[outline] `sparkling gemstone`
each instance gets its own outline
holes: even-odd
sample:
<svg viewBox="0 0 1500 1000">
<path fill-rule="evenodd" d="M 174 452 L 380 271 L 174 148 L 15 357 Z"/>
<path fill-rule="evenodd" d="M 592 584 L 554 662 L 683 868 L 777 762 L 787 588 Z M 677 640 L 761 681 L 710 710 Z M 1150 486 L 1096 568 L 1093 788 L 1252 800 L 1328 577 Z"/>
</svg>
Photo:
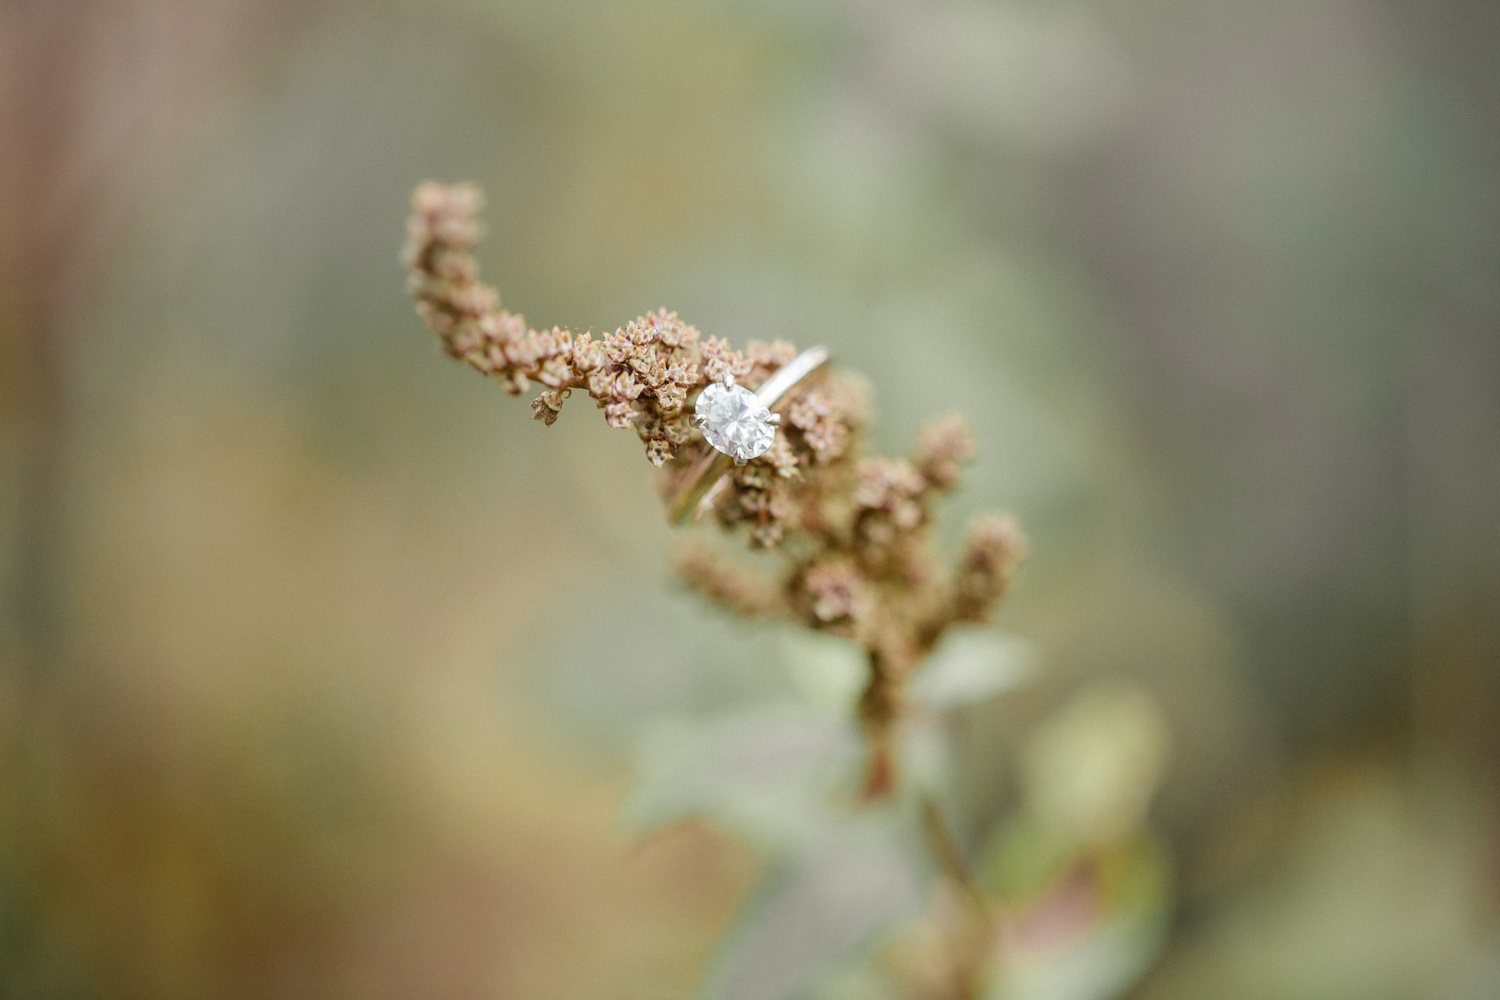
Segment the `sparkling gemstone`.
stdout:
<svg viewBox="0 0 1500 1000">
<path fill-rule="evenodd" d="M 752 392 L 732 383 L 728 384 L 711 384 L 700 393 L 695 406 L 695 415 L 706 439 L 712 447 L 742 463 L 763 455 L 773 444 L 776 428 L 769 411 Z"/>
</svg>

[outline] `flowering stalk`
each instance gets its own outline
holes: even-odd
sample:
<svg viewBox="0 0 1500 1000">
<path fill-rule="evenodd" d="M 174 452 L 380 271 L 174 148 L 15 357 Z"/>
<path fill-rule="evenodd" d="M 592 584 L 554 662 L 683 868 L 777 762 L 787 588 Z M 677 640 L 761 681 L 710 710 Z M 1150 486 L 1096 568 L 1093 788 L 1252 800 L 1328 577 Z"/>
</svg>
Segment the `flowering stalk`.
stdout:
<svg viewBox="0 0 1500 1000">
<path fill-rule="evenodd" d="M 726 530 L 742 530 L 752 548 L 778 550 L 785 562 L 775 579 L 748 571 L 710 547 L 689 547 L 676 560 L 677 575 L 701 594 L 742 616 L 782 618 L 850 639 L 866 649 L 871 670 L 857 710 L 869 749 L 863 797 L 881 799 L 895 789 L 895 731 L 904 711 L 906 683 L 952 624 L 984 621 L 1005 593 L 1024 552 L 1019 533 L 1009 518 L 989 517 L 974 524 L 955 566 L 945 573 L 933 549 L 930 530 L 934 501 L 954 487 L 974 448 L 962 419 L 950 416 L 924 432 L 910 460 L 864 456 L 860 436 L 867 419 L 863 385 L 847 375 L 826 372 L 798 384 L 778 408 L 785 418 L 769 452 L 727 472 L 728 484 L 713 497 L 713 515 Z M 610 426 L 635 431 L 661 475 L 664 495 L 671 496 L 708 445 L 690 419 L 689 405 L 698 393 L 727 374 L 753 389 L 797 355 L 787 342 L 750 342 L 741 352 L 722 339 L 704 336 L 669 311 L 649 313 L 602 337 L 557 328 L 538 330 L 502 306 L 498 292 L 481 282 L 472 252 L 479 240 L 482 197 L 474 185 L 425 183 L 414 192 L 404 255 L 417 308 L 449 355 L 496 379 L 512 395 L 537 387 L 532 416 L 550 425 L 574 392 L 593 398 Z"/>
</svg>

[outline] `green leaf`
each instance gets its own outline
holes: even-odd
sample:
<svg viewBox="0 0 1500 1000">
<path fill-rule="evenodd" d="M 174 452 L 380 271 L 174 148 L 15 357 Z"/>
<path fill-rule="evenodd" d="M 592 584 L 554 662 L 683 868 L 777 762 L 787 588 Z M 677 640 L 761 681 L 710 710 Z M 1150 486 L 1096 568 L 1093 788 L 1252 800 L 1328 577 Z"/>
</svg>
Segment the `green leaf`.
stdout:
<svg viewBox="0 0 1500 1000">
<path fill-rule="evenodd" d="M 894 833 L 874 823 L 848 823 L 847 827 L 781 865 L 742 915 L 710 977 L 705 996 L 710 1000 L 796 1000 L 809 994 L 830 977 L 859 959 L 881 934 L 918 910 L 924 898 L 924 878 Z"/>
<path fill-rule="evenodd" d="M 807 703 L 844 719 L 852 716 L 858 699 L 869 677 L 868 653 L 851 640 L 800 629 L 786 631 L 782 637 L 783 656 L 788 675 L 794 687 Z"/>
<path fill-rule="evenodd" d="M 820 840 L 840 818 L 830 802 L 853 786 L 861 759 L 859 737 L 851 724 L 805 707 L 759 708 L 707 720 L 675 721 L 659 725 L 642 740 L 637 758 L 637 780 L 626 810 L 627 819 L 637 830 L 646 831 L 688 818 L 710 819 L 743 836 L 781 850 Z"/>
<path fill-rule="evenodd" d="M 963 629 L 950 632 L 913 680 L 911 688 L 912 695 L 930 707 L 940 709 L 953 708 L 989 698 L 1027 683 L 1039 671 L 1039 657 L 1033 645 L 1024 639 L 990 630 Z"/>
</svg>

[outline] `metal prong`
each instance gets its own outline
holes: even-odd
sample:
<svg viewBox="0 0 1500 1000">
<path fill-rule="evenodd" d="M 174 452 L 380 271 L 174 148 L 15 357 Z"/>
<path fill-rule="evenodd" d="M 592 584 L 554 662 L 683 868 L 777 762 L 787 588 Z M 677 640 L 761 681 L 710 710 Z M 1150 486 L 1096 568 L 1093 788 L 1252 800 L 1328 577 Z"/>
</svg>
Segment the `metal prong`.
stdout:
<svg viewBox="0 0 1500 1000">
<path fill-rule="evenodd" d="M 747 460 L 736 455 L 734 460 L 736 466 L 742 466 L 747 464 Z"/>
<path fill-rule="evenodd" d="M 734 388 L 736 384 L 736 381 L 732 373 L 726 371 L 723 377 L 722 383 L 727 388 Z"/>
<path fill-rule="evenodd" d="M 764 418 L 766 423 L 773 425 L 780 425 L 781 421 L 781 414 L 777 413 L 771 413 L 768 417 Z"/>
</svg>

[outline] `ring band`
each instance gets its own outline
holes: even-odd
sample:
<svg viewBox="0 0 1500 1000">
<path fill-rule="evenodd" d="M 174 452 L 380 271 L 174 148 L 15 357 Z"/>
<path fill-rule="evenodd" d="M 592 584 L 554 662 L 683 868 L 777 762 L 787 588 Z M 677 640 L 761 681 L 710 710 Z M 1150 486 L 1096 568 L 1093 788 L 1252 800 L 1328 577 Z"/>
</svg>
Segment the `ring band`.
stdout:
<svg viewBox="0 0 1500 1000">
<path fill-rule="evenodd" d="M 733 460 L 729 455 L 710 447 L 683 474 L 681 486 L 672 498 L 669 510 L 669 523 L 681 525 L 692 523 L 712 502 L 712 498 Z M 799 383 L 828 362 L 830 353 L 823 347 L 813 347 L 803 352 L 764 381 L 753 393 L 766 409 L 773 409 Z"/>
</svg>

